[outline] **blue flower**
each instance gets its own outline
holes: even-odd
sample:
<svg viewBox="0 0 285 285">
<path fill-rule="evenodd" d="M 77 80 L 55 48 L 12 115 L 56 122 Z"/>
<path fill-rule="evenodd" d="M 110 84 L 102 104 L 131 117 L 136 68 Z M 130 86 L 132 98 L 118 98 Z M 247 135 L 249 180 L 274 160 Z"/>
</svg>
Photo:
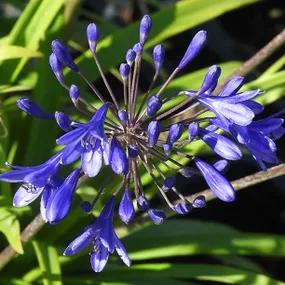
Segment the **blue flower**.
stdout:
<svg viewBox="0 0 285 285">
<path fill-rule="evenodd" d="M 115 250 L 126 265 L 130 266 L 131 262 L 124 246 L 119 239 L 113 228 L 113 217 L 114 213 L 115 197 L 111 197 L 99 216 L 93 224 L 85 228 L 84 232 L 68 245 L 64 252 L 64 255 L 69 256 L 79 253 L 81 251 L 92 243 L 93 243 L 93 249 L 90 254 L 90 261 L 92 269 L 96 272 L 99 272 L 103 270 L 108 260 L 110 253 L 112 254 Z"/>
<path fill-rule="evenodd" d="M 117 90 L 113 91 L 104 73 L 97 54 L 97 47 L 99 39 L 99 30 L 95 23 L 91 23 L 87 26 L 86 33 L 88 45 L 107 92 L 101 92 L 94 83 L 89 80 L 74 62 L 66 46 L 59 40 L 52 41 L 52 53 L 49 58 L 50 66 L 58 81 L 68 93 L 73 105 L 81 114 L 75 118 L 57 110 L 54 115 L 47 113 L 29 99 L 23 98 L 16 102 L 19 108 L 32 116 L 44 119 L 54 119 L 63 133 L 55 140 L 60 150 L 43 164 L 29 167 L 9 166 L 11 170 L 0 175 L 0 181 L 22 184 L 15 193 L 13 202 L 16 207 L 26 206 L 41 196 L 40 207 L 41 215 L 45 222 L 56 224 L 63 220 L 71 210 L 75 191 L 79 183 L 79 178 L 93 178 L 100 175 L 102 169 L 106 168 L 110 170 L 92 200 L 81 203 L 82 213 L 91 214 L 103 192 L 111 197 L 94 223 L 88 226 L 84 230 L 66 249 L 64 254 L 68 256 L 78 253 L 91 244 L 90 262 L 92 268 L 96 273 L 102 271 L 112 253 L 116 251 L 126 265 L 130 266 L 130 260 L 124 247 L 114 230 L 113 224 L 116 198 L 122 197 L 116 212 L 123 223 L 130 224 L 135 216 L 134 202 L 139 210 L 145 212 L 154 224 L 161 224 L 166 217 L 165 212 L 152 206 L 153 202 L 144 188 L 141 174 L 146 172 L 153 180 L 151 186 L 156 187 L 166 203 L 174 213 L 182 215 L 190 213 L 193 208 L 203 208 L 206 204 L 205 196 L 194 194 L 188 199 L 178 190 L 177 173 L 188 179 L 199 174 L 207 183 L 214 195 L 224 202 L 232 202 L 235 198 L 235 191 L 232 185 L 224 175 L 229 166 L 229 161 L 242 159 L 241 147 L 246 148 L 258 163 L 262 169 L 266 169 L 266 163 L 277 163 L 276 142 L 285 132 L 283 121 L 275 115 L 255 122 L 255 116 L 262 113 L 264 107 L 253 100 L 263 92 L 259 90 L 240 91 L 245 79 L 239 76 L 233 77 L 221 90 L 218 84 L 221 73 L 221 67 L 214 65 L 209 68 L 197 90 L 184 90 L 177 93 L 165 92 L 172 79 L 201 53 L 207 39 L 207 31 L 200 31 L 195 34 L 182 58 L 164 83 L 157 87 L 158 80 L 165 58 L 165 50 L 160 43 L 153 48 L 153 77 L 146 92 L 141 92 L 139 86 L 145 43 L 150 34 L 152 23 L 150 15 L 145 15 L 140 22 L 138 42 L 128 49 L 125 56 L 125 62 L 120 63 L 119 70 L 122 80 L 122 94 Z M 102 104 L 94 106 L 82 97 L 78 85 L 65 83 L 63 71 L 63 67 L 67 67 L 83 80 Z M 209 147 L 217 157 L 213 162 L 206 162 L 200 158 L 200 153 L 195 154 L 191 151 L 192 143 L 198 140 Z M 60 175 L 61 168 L 68 169 L 70 174 L 64 179 Z M 178 105 L 172 103 L 178 96 L 183 101 Z M 118 181 L 118 186 L 113 190 L 108 185 Z M 123 102 L 118 102 L 119 98 L 124 98 Z"/>
</svg>

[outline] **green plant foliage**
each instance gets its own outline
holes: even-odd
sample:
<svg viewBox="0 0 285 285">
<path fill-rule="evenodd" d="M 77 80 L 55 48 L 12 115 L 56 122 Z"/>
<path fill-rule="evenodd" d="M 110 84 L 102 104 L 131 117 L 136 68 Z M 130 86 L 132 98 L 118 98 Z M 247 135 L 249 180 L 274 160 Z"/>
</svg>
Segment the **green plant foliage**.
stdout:
<svg viewBox="0 0 285 285">
<path fill-rule="evenodd" d="M 37 241 L 33 241 L 33 245 L 38 261 L 42 276 L 44 285 L 60 285 L 62 284 L 61 279 L 61 270 L 57 252 L 56 248 L 50 245 L 45 245 L 47 244 Z"/>
<path fill-rule="evenodd" d="M 20 225 L 19 220 L 18 220 L 16 215 L 8 209 L 2 206 L 0 209 L 0 231 L 4 234 L 7 239 L 9 243 L 16 252 L 21 254 L 23 253 L 23 249 L 20 237 Z"/>
</svg>

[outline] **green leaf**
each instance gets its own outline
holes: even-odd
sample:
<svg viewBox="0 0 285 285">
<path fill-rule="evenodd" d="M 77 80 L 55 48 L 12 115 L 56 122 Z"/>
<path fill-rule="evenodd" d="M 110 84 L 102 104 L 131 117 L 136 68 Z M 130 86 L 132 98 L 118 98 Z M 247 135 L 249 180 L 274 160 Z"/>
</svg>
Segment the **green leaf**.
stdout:
<svg viewBox="0 0 285 285">
<path fill-rule="evenodd" d="M 23 29 L 22 33 L 15 41 L 16 43 L 20 42 L 24 46 L 30 49 L 35 50 L 39 49 L 40 41 L 45 38 L 46 32 L 52 23 L 55 19 L 60 10 L 64 4 L 64 0 L 51 1 L 47 0 L 42 0 L 36 10 L 32 9 L 30 11 L 34 13 L 30 15 L 29 21 L 24 21 L 26 25 L 21 27 Z M 27 61 L 26 59 L 22 59 L 16 68 L 12 76 L 12 81 L 15 81 Z M 34 4 L 37 6 L 37 3 Z"/>
<path fill-rule="evenodd" d="M 27 5 L 25 9 L 21 14 L 20 18 L 17 21 L 10 33 L 8 37 L 7 37 L 0 43 L 7 44 L 14 44 L 18 42 L 19 44 L 19 39 L 24 36 L 25 29 L 28 24 L 35 13 L 42 0 L 30 0 Z"/>
<path fill-rule="evenodd" d="M 15 214 L 11 213 L 7 208 L 3 207 L 1 208 L 0 209 L 0 232 L 2 232 L 6 237 L 9 243 L 12 247 L 17 253 L 23 254 L 23 249 L 20 237 L 20 224 Z"/>
<path fill-rule="evenodd" d="M 39 266 L 42 272 L 43 284 L 46 285 L 59 285 L 63 284 L 61 280 L 61 269 L 60 265 L 56 248 L 52 246 L 46 244 L 42 242 L 37 241 L 33 241 L 32 243 L 38 260 Z"/>
<path fill-rule="evenodd" d="M 159 227 L 149 226 L 126 237 L 125 242 L 128 246 L 130 257 L 134 260 L 141 260 L 174 256 L 180 256 L 202 254 L 225 255 L 231 255 L 235 254 L 248 255 L 285 256 L 285 238 L 280 235 L 257 234 L 249 233 L 243 233 L 217 223 L 211 223 L 195 221 L 179 220 L 171 220 Z"/>
<path fill-rule="evenodd" d="M 3 60 L 18 58 L 31 58 L 40 57 L 43 55 L 40 52 L 26 48 L 20 46 L 16 46 L 10 45 L 12 46 L 0 46 L 0 61 Z"/>
<path fill-rule="evenodd" d="M 146 264 L 133 265 L 131 268 L 119 267 L 116 269 L 104 271 L 95 277 L 98 283 L 93 283 L 91 275 L 88 279 L 86 277 L 74 278 L 66 278 L 67 284 L 136 284 L 153 284 L 157 283 L 162 284 L 180 284 L 180 278 L 189 284 L 194 284 L 191 282 L 200 281 L 206 281 L 221 282 L 226 284 L 255 285 L 284 285 L 285 283 L 280 281 L 275 280 L 261 273 L 251 272 L 253 271 L 239 269 L 228 266 L 218 265 L 182 263 L 184 264 L 177 263 L 173 264 L 167 263 L 150 263 Z M 88 281 L 86 282 L 81 283 L 81 279 Z M 79 283 L 72 282 L 72 280 Z M 115 281 L 117 283 L 110 283 Z"/>
</svg>

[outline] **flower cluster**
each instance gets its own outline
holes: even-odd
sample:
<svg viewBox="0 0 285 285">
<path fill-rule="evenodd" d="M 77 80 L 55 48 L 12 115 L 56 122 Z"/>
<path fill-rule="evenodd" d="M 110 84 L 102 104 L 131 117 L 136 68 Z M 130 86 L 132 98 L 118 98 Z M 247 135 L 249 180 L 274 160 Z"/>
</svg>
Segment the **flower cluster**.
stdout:
<svg viewBox="0 0 285 285">
<path fill-rule="evenodd" d="M 135 215 L 134 198 L 140 211 L 144 211 L 155 224 L 161 224 L 166 215 L 162 209 L 153 208 L 144 191 L 140 173 L 144 169 L 152 178 L 155 185 L 170 208 L 178 214 L 186 214 L 193 208 L 202 208 L 206 205 L 205 196 L 196 196 L 191 201 L 179 192 L 176 186 L 176 176 L 181 175 L 188 178 L 197 175 L 202 176 L 214 194 L 223 201 L 230 202 L 235 199 L 235 191 L 232 185 L 223 175 L 230 161 L 240 160 L 243 156 L 240 147 L 246 148 L 262 169 L 266 169 L 266 163 L 277 163 L 275 140 L 281 137 L 284 132 L 283 119 L 274 116 L 253 122 L 255 116 L 263 111 L 263 106 L 252 100 L 262 92 L 258 90 L 239 92 L 245 80 L 241 77 L 232 77 L 223 88 L 217 87 L 221 69 L 215 65 L 209 68 L 199 89 L 195 90 L 186 90 L 170 95 L 165 95 L 166 88 L 179 71 L 196 58 L 206 43 L 206 31 L 200 31 L 193 37 L 183 57 L 166 81 L 157 89 L 153 89 L 158 79 L 165 57 L 165 51 L 162 45 L 156 45 L 153 50 L 154 76 L 147 91 L 139 95 L 139 81 L 144 44 L 150 33 L 152 22 L 150 16 L 146 15 L 141 20 L 139 31 L 139 42 L 127 51 L 125 61 L 119 67 L 122 83 L 122 103 L 113 92 L 103 72 L 97 56 L 98 30 L 94 22 L 87 26 L 87 38 L 90 50 L 106 87 L 106 94 L 102 94 L 93 83 L 89 81 L 73 60 L 66 46 L 58 39 L 52 42 L 52 53 L 49 58 L 51 68 L 60 84 L 66 89 L 74 106 L 87 118 L 82 122 L 75 121 L 63 112 L 47 113 L 28 98 L 19 99 L 17 105 L 23 111 L 32 116 L 49 120 L 55 120 L 64 133 L 55 142 L 62 148 L 43 164 L 29 167 L 15 166 L 7 163 L 11 170 L 0 175 L 0 181 L 22 184 L 15 194 L 13 202 L 15 207 L 24 207 L 41 195 L 40 210 L 44 221 L 51 224 L 57 224 L 67 216 L 71 208 L 72 200 L 80 178 L 97 176 L 101 169 L 106 166 L 111 168 L 114 173 L 120 177 L 121 182 L 118 186 L 94 223 L 86 227 L 81 235 L 69 244 L 64 253 L 69 256 L 77 253 L 91 244 L 93 248 L 90 255 L 91 268 L 97 272 L 103 270 L 110 253 L 116 251 L 124 263 L 129 266 L 130 260 L 126 251 L 112 227 L 116 197 L 121 196 L 117 211 L 121 221 L 127 224 L 133 221 Z M 66 84 L 63 74 L 65 66 L 82 78 L 102 103 L 98 110 L 83 99 L 78 86 Z M 217 154 L 218 160 L 214 163 L 210 163 L 185 151 L 186 146 L 197 140 L 204 142 Z M 102 191 L 99 191 L 93 202 L 82 202 L 82 209 L 90 213 Z M 78 166 L 65 178 L 61 177 L 60 170 L 67 165 L 74 165 Z M 179 97 L 183 100 L 178 105 L 164 104 Z M 182 164 L 180 157 L 188 159 L 189 165 Z"/>
</svg>

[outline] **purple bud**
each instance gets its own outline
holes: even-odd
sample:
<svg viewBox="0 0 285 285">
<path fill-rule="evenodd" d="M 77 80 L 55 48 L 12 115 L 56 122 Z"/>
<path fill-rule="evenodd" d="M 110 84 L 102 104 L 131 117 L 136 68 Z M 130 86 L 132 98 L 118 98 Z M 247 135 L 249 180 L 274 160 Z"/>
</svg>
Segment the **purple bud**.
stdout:
<svg viewBox="0 0 285 285">
<path fill-rule="evenodd" d="M 55 54 L 53 53 L 52 52 L 49 58 L 49 63 L 52 70 L 60 84 L 63 85 L 65 84 L 64 81 L 62 69 L 62 66 L 60 62 L 57 58 Z"/>
<path fill-rule="evenodd" d="M 176 177 L 174 176 L 170 177 L 167 177 L 164 181 L 163 185 L 162 186 L 162 190 L 165 192 L 169 191 L 175 184 L 176 182 Z"/>
<path fill-rule="evenodd" d="M 125 223 L 127 224 L 133 220 L 135 214 L 135 210 L 133 204 L 130 192 L 128 189 L 126 189 L 120 202 L 118 211 L 120 219 Z"/>
<path fill-rule="evenodd" d="M 204 208 L 206 205 L 206 201 L 205 196 L 201 195 L 197 196 L 194 200 L 192 204 L 194 208 Z"/>
<path fill-rule="evenodd" d="M 71 125 L 72 122 L 69 117 L 65 114 L 61 112 L 57 112 L 59 111 L 55 112 L 55 118 L 58 125 L 63 131 L 68 132 L 72 130 Z"/>
<path fill-rule="evenodd" d="M 92 209 L 92 207 L 91 203 L 87 201 L 83 201 L 80 205 L 81 210 L 86 213 L 90 213 Z"/>
<path fill-rule="evenodd" d="M 163 64 L 165 55 L 165 51 L 162 45 L 160 44 L 161 45 L 156 45 L 153 50 L 153 60 L 155 65 L 155 69 L 156 73 L 159 73 Z"/>
<path fill-rule="evenodd" d="M 67 48 L 60 40 L 57 39 L 52 41 L 51 45 L 53 53 L 54 53 L 61 64 L 68 67 L 75 72 L 79 72 L 79 70 L 77 66 L 72 59 L 70 54 Z"/>
<path fill-rule="evenodd" d="M 131 66 L 133 62 L 134 62 L 136 57 L 136 53 L 133 49 L 129 49 L 126 54 L 126 59 L 127 63 Z"/>
<path fill-rule="evenodd" d="M 130 66 L 128 64 L 124 63 L 123 62 L 120 66 L 119 70 L 120 72 L 121 77 L 122 75 L 123 80 L 126 80 L 130 73 Z"/>
<path fill-rule="evenodd" d="M 182 168 L 179 170 L 179 172 L 180 174 L 185 177 L 188 178 L 192 177 L 194 174 L 192 170 L 188 167 L 187 166 Z"/>
<path fill-rule="evenodd" d="M 150 116 L 154 116 L 157 112 L 161 108 L 163 103 L 161 99 L 160 98 L 156 96 L 151 96 L 153 97 L 150 97 L 147 103 L 147 114 Z"/>
<path fill-rule="evenodd" d="M 109 162 L 111 166 L 113 171 L 117 174 L 127 174 L 127 173 L 129 169 L 128 160 L 125 152 L 117 139 L 115 137 L 112 139 L 111 146 L 110 157 Z"/>
<path fill-rule="evenodd" d="M 164 145 L 163 143 L 163 148 L 166 155 L 169 156 L 171 153 L 173 146 L 173 145 L 169 143 L 165 143 Z"/>
<path fill-rule="evenodd" d="M 151 29 L 152 23 L 151 17 L 148 15 L 144 15 L 140 23 L 140 42 L 143 46 L 149 34 Z"/>
<path fill-rule="evenodd" d="M 218 66 L 214 65 L 209 68 L 199 91 L 199 94 L 201 94 L 207 91 L 211 92 L 216 88 L 218 81 L 218 79 L 221 73 L 221 68 Z"/>
<path fill-rule="evenodd" d="M 163 222 L 166 217 L 165 212 L 163 210 L 155 209 L 149 209 L 148 212 L 148 214 L 151 219 L 155 225 L 159 225 Z"/>
<path fill-rule="evenodd" d="M 128 151 L 129 157 L 134 158 L 136 158 L 138 156 L 139 152 L 138 148 L 136 146 L 130 145 L 128 147 Z"/>
<path fill-rule="evenodd" d="M 73 103 L 76 105 L 80 96 L 80 90 L 77 85 L 72 84 L 69 90 L 69 95 Z"/>
<path fill-rule="evenodd" d="M 18 108 L 31 116 L 43 119 L 54 119 L 54 117 L 53 115 L 48 113 L 41 109 L 38 105 L 28 98 L 22 98 L 17 100 L 17 104 L 16 102 Z"/>
<path fill-rule="evenodd" d="M 141 55 L 143 48 L 141 43 L 137 43 L 133 46 L 133 50 L 134 50 L 136 54 L 136 58 Z"/>
<path fill-rule="evenodd" d="M 185 201 L 184 201 L 177 203 L 174 207 L 174 211 L 179 214 L 183 215 L 189 213 L 192 208 L 192 206 L 189 202 Z"/>
<path fill-rule="evenodd" d="M 159 122 L 157 121 L 151 121 L 148 126 L 148 143 L 149 147 L 151 147 L 155 146 L 157 142 L 161 131 L 161 127 Z"/>
<path fill-rule="evenodd" d="M 138 209 L 142 211 L 144 211 L 148 209 L 149 209 L 150 205 L 149 201 L 145 196 L 141 195 L 139 197 L 138 195 L 137 201 Z"/>
<path fill-rule="evenodd" d="M 94 54 L 96 53 L 96 49 L 99 37 L 99 32 L 97 27 L 95 23 L 90 23 L 87 27 L 86 33 L 88 41 L 89 47 L 92 53 Z"/>
<path fill-rule="evenodd" d="M 189 141 L 191 141 L 196 138 L 197 134 L 198 136 L 199 128 L 199 124 L 196 122 L 192 122 L 194 123 L 189 124 L 188 131 L 189 137 Z"/>
<path fill-rule="evenodd" d="M 204 30 L 197 32 L 196 34 L 191 41 L 183 57 L 178 66 L 178 69 L 182 69 L 198 55 L 204 46 L 206 41 L 206 31 L 202 31 Z"/>
<path fill-rule="evenodd" d="M 124 110 L 119 110 L 118 113 L 118 117 L 121 123 L 125 126 L 128 120 L 128 113 Z"/>
<path fill-rule="evenodd" d="M 171 125 L 171 126 L 169 130 L 168 139 L 170 143 L 171 144 L 172 144 L 178 140 L 181 136 L 183 131 L 183 124 L 179 123 L 178 123 Z"/>
</svg>

